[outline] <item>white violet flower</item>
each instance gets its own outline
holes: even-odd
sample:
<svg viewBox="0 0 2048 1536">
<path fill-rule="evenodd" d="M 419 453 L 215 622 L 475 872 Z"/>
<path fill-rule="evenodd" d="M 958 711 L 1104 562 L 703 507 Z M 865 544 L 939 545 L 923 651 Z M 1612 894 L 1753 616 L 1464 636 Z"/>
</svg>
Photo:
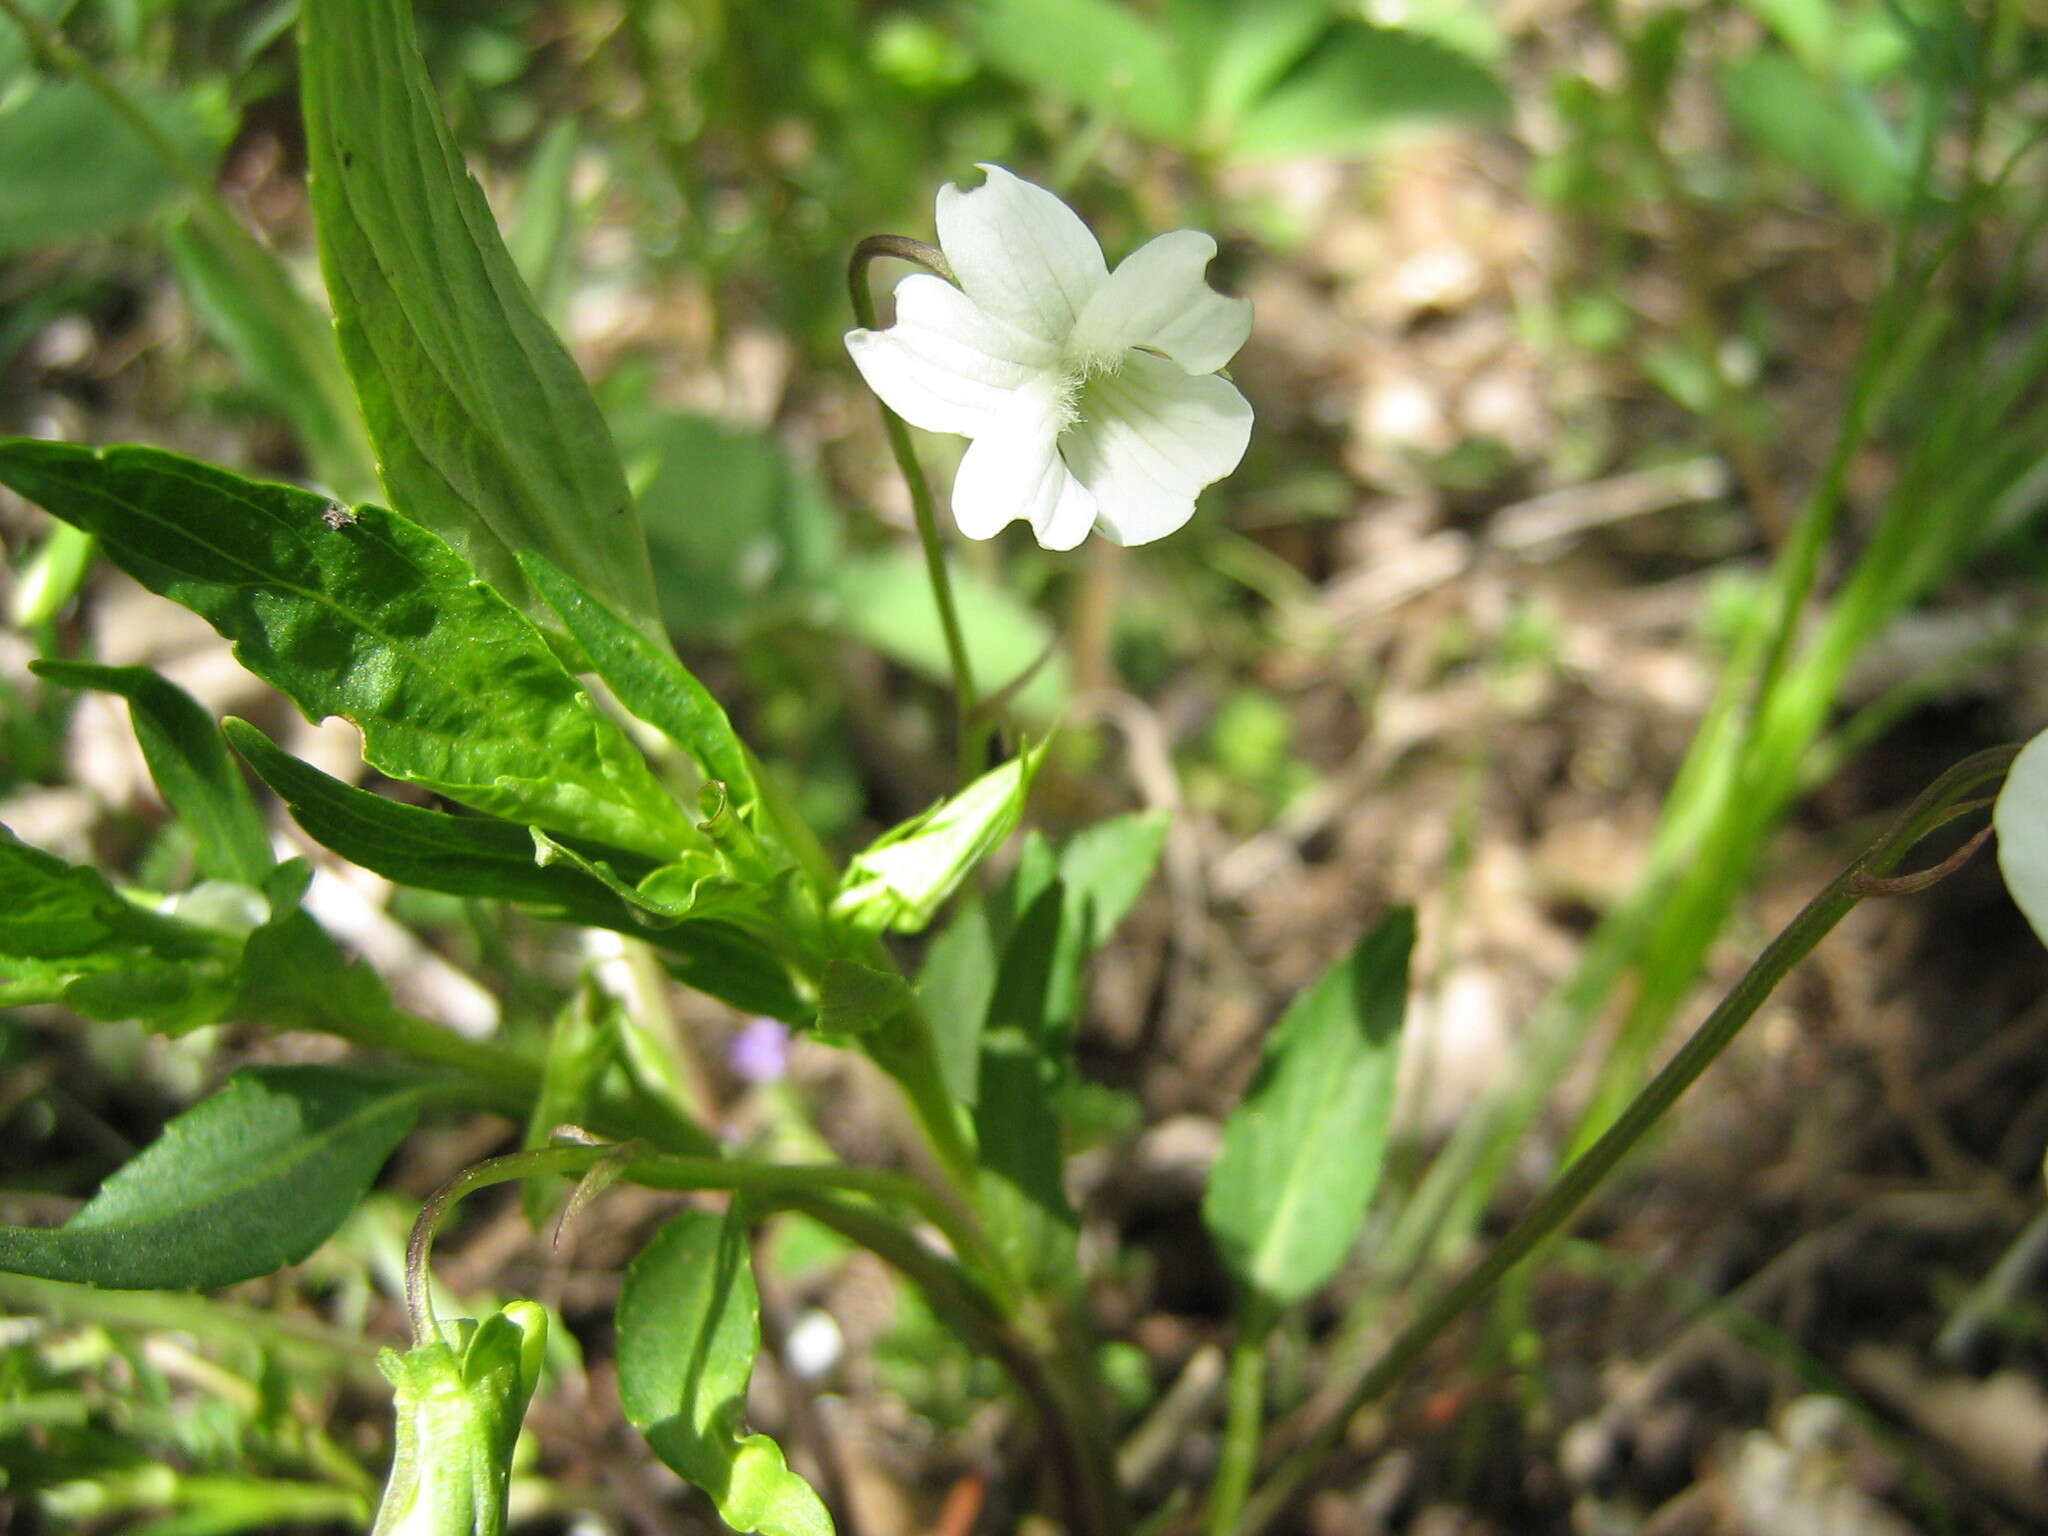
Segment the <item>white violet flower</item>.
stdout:
<svg viewBox="0 0 2048 1536">
<path fill-rule="evenodd" d="M 1995 803 L 1994 814 L 2001 870 L 2013 898 L 2044 943 L 2048 945 L 2048 732 L 2043 732 L 2026 745 L 2017 758 Z"/>
<path fill-rule="evenodd" d="M 1205 233 L 1185 229 L 1154 238 L 1110 271 L 1096 238 L 1059 197 L 996 166 L 985 164 L 986 182 L 970 192 L 948 184 L 937 194 L 938 241 L 959 286 L 931 274 L 911 274 L 896 287 L 896 322 L 885 330 L 848 332 L 847 347 L 869 386 L 896 414 L 922 429 L 970 437 L 952 492 L 952 510 L 964 534 L 982 540 L 1022 517 L 1045 548 L 1070 550 L 1096 526 L 1113 542 L 1132 546 L 1161 538 L 1189 521 L 1198 491 L 1236 468 L 1249 442 L 1252 408 L 1232 384 L 1217 375 L 1250 334 L 1250 302 L 1218 294 L 1204 280 L 1217 243 Z"/>
</svg>

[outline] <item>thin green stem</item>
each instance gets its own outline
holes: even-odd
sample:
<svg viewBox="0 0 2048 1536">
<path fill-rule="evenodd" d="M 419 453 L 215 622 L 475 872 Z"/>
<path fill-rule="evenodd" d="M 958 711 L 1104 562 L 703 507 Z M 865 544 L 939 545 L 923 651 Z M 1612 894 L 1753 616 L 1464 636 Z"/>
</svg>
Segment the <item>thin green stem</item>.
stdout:
<svg viewBox="0 0 2048 1536">
<path fill-rule="evenodd" d="M 955 686 L 958 771 L 961 784 L 971 781 L 981 770 L 986 728 L 978 713 L 978 697 L 939 532 L 934 498 L 916 458 L 905 422 L 884 403 L 879 403 L 891 449 L 910 494 L 928 576 L 933 591 Z M 909 261 L 949 281 L 954 277 L 943 253 L 934 247 L 899 235 L 872 235 L 858 243 L 849 262 L 848 282 L 853 311 L 861 328 L 874 329 L 877 317 L 867 270 L 874 260 L 885 257 Z"/>
<path fill-rule="evenodd" d="M 1210 1495 L 1207 1526 L 1209 1536 L 1231 1536 L 1237 1528 L 1257 1467 L 1264 1412 L 1266 1345 L 1270 1330 L 1263 1318 L 1254 1316 L 1256 1305 L 1248 1303 L 1242 1310 L 1230 1359 L 1225 1429 L 1218 1467 Z"/>
<path fill-rule="evenodd" d="M 1245 1536 L 1265 1530 L 1287 1507 L 1304 1483 L 1326 1462 L 1353 1415 L 1391 1388 L 1460 1317 L 1567 1220 L 1727 1046 L 1783 978 L 1862 898 L 1869 881 L 1887 878 L 1903 857 L 1931 831 L 1974 808 L 1963 804 L 1978 787 L 2001 778 L 2019 751 L 2008 746 L 1975 755 L 1945 772 L 1887 833 L 1802 909 L 1667 1065 L 1635 1097 L 1607 1131 L 1567 1167 L 1476 1267 L 1424 1309 L 1353 1384 L 1309 1441 L 1288 1457 L 1253 1495 L 1236 1530 Z"/>
</svg>

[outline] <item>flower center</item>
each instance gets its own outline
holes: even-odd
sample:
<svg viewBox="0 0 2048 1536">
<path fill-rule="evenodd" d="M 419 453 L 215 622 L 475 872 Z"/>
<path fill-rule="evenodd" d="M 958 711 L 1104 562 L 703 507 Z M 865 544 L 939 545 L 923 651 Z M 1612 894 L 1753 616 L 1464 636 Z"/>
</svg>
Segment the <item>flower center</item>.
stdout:
<svg viewBox="0 0 2048 1536">
<path fill-rule="evenodd" d="M 1082 348 L 1070 347 L 1061 357 L 1055 391 L 1055 404 L 1062 432 L 1087 419 L 1089 414 L 1085 408 L 1091 385 L 1115 376 L 1123 365 L 1125 348 Z"/>
</svg>

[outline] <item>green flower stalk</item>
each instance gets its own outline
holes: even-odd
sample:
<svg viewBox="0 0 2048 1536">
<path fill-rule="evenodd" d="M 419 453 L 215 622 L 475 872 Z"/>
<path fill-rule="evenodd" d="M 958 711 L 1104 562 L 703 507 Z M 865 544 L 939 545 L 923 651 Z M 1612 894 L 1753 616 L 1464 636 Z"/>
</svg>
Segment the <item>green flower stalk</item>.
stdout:
<svg viewBox="0 0 2048 1536">
<path fill-rule="evenodd" d="M 546 1311 L 535 1302 L 515 1300 L 481 1323 L 457 1320 L 455 1345 L 436 1338 L 402 1354 L 386 1349 L 378 1365 L 394 1388 L 396 1419 L 394 1462 L 371 1536 L 500 1536 L 506 1526 L 510 1464 L 521 1423 L 540 1374 L 547 1336 Z"/>
</svg>

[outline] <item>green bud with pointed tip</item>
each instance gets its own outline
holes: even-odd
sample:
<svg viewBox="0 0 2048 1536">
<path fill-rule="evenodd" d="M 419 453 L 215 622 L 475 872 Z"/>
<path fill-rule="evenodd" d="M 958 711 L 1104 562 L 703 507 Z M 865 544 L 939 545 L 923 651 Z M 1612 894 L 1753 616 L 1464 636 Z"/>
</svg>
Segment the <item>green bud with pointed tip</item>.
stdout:
<svg viewBox="0 0 2048 1536">
<path fill-rule="evenodd" d="M 378 1364 L 394 1388 L 396 1420 L 394 1461 L 371 1536 L 499 1536 L 505 1530 L 511 1459 L 523 1417 L 541 1371 L 547 1332 L 546 1310 L 531 1301 L 514 1301 L 481 1323 L 457 1321 L 455 1344 L 438 1341 L 401 1353 L 385 1349 Z"/>
<path fill-rule="evenodd" d="M 851 929 L 864 933 L 920 931 L 929 924 L 943 902 L 968 874 L 1015 829 L 1045 749 L 1042 743 L 987 773 L 949 799 L 890 830 L 850 862 L 830 914 Z"/>
</svg>

